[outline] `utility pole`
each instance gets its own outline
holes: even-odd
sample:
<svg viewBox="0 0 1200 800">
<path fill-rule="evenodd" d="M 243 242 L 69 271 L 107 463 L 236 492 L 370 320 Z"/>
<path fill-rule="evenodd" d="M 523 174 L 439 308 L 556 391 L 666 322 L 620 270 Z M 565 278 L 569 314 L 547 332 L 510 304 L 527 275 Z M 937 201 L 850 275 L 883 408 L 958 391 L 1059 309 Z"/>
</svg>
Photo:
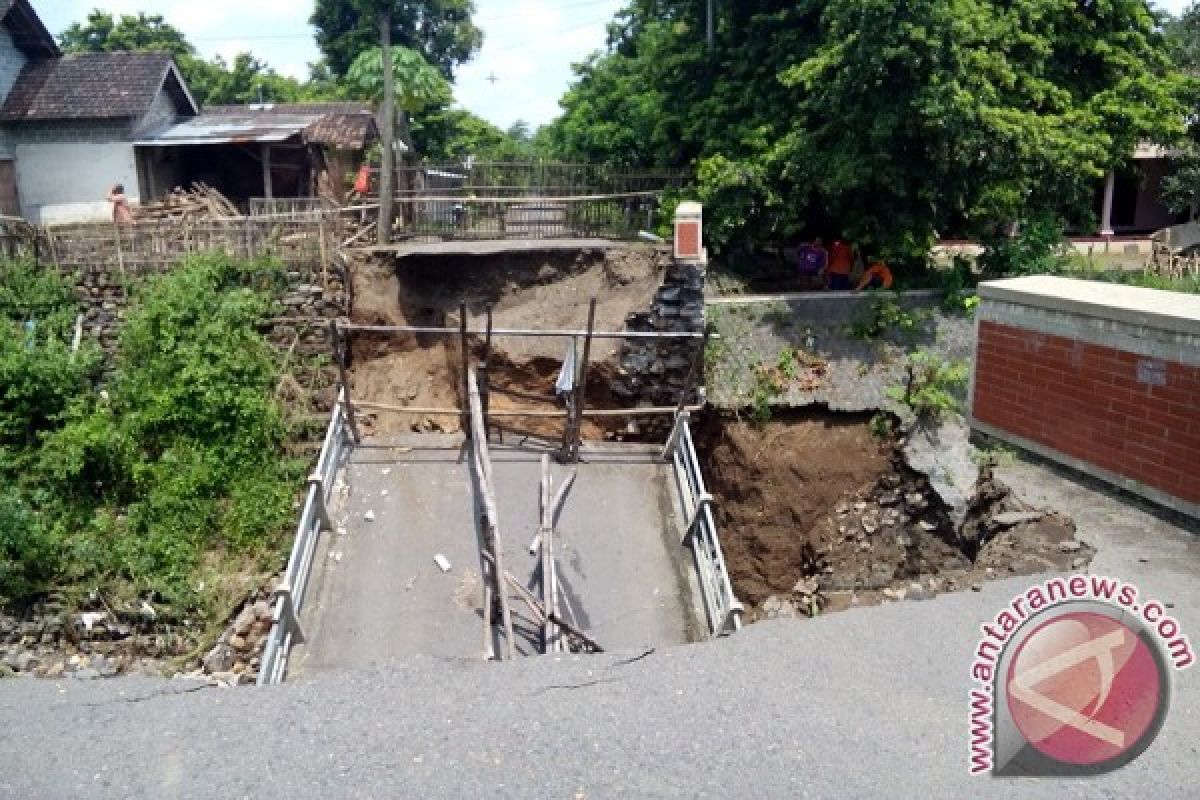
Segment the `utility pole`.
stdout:
<svg viewBox="0 0 1200 800">
<path fill-rule="evenodd" d="M 395 152 L 395 99 L 394 82 L 395 78 L 391 42 L 391 16 L 390 7 L 380 11 L 379 20 L 381 31 L 384 94 L 382 106 L 382 129 L 381 134 L 383 151 L 380 181 L 380 201 L 378 229 L 378 243 L 382 246 L 390 245 L 394 214 L 394 183 L 396 175 Z"/>
</svg>

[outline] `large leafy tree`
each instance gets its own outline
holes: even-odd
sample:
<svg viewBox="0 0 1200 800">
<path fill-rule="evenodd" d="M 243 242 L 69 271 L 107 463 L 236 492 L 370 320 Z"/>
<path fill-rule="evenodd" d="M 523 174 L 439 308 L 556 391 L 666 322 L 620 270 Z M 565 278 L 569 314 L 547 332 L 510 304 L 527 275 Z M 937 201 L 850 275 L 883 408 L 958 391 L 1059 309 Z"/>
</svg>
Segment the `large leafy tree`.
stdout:
<svg viewBox="0 0 1200 800">
<path fill-rule="evenodd" d="M 608 51 L 577 68 L 578 80 L 563 99 L 564 114 L 549 136 L 562 154 L 631 164 L 697 165 L 702 198 L 712 206 L 714 244 L 822 232 L 844 234 L 895 257 L 924 254 L 936 232 L 979 233 L 1038 210 L 1079 211 L 1106 170 L 1128 160 L 1139 140 L 1170 141 L 1182 128 L 1181 83 L 1156 20 L 1142 0 L 914 0 L 900 5 L 892 0 L 755 0 L 720 5 L 715 46 L 710 52 L 703 38 L 705 0 L 634 0 L 611 27 Z"/>
<path fill-rule="evenodd" d="M 202 105 L 257 102 L 261 99 L 276 102 L 288 102 L 312 98 L 313 93 L 293 78 L 282 76 L 247 52 L 238 54 L 231 64 L 219 57 L 209 61 L 200 57 L 194 47 L 178 29 L 165 22 L 163 16 L 142 14 L 117 16 L 97 10 L 89 14 L 85 22 L 72 24 L 60 37 L 60 45 L 65 52 L 157 51 L 170 53 L 175 57 L 194 97 Z"/>
<path fill-rule="evenodd" d="M 311 22 L 317 31 L 317 42 L 333 74 L 345 77 L 357 57 L 364 51 L 379 45 L 378 13 L 384 6 L 389 11 L 393 44 L 417 51 L 440 70 L 447 79 L 451 78 L 455 67 L 469 59 L 482 45 L 482 32 L 471 19 L 475 9 L 473 0 L 317 0 Z"/>
</svg>

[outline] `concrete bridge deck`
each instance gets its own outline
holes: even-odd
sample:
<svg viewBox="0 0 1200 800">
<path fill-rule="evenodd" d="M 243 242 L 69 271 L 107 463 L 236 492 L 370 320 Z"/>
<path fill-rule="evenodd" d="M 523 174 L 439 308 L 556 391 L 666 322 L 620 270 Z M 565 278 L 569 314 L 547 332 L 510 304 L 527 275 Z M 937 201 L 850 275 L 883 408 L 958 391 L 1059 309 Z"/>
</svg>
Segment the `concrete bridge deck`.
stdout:
<svg viewBox="0 0 1200 800">
<path fill-rule="evenodd" d="M 290 675 L 293 680 L 331 669 L 380 667 L 421 655 L 457 659 L 480 659 L 483 655 L 482 596 L 479 548 L 479 501 L 473 485 L 469 447 L 460 436 L 421 435 L 366 443 L 353 452 L 347 470 L 348 494 L 334 518 L 346 534 L 327 536 L 314 571 L 313 590 L 301 621 L 309 641 L 293 652 Z M 669 467 L 656 459 L 657 448 L 625 445 L 586 450 L 578 475 L 557 522 L 555 548 L 559 571 L 581 627 L 607 649 L 627 649 L 685 643 L 704 636 L 703 612 L 692 576 L 691 553 L 679 544 L 679 526 L 668 482 Z M 492 459 L 506 569 L 537 593 L 537 559 L 526 549 L 538 528 L 541 448 L 493 444 Z M 540 634 L 520 600 L 512 596 L 517 652 L 539 653 Z M 568 466 L 551 463 L 556 488 L 569 473 Z M 448 558 L 452 569 L 445 574 L 433 561 L 438 553 Z"/>
</svg>

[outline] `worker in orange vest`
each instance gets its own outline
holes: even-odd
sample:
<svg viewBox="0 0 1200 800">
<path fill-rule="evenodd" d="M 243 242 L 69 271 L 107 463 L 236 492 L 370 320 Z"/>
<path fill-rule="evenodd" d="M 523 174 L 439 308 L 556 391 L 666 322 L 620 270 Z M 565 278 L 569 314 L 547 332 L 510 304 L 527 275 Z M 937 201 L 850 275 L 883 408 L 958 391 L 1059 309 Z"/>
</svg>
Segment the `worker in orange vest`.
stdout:
<svg viewBox="0 0 1200 800">
<path fill-rule="evenodd" d="M 826 273 L 827 277 L 827 288 L 831 290 L 849 290 L 851 283 L 850 278 L 854 264 L 854 247 L 841 239 L 834 241 L 829 250 L 829 260 Z"/>
<path fill-rule="evenodd" d="M 894 283 L 893 273 L 882 259 L 878 259 L 869 266 L 862 276 L 856 288 L 862 290 L 870 288 L 877 289 L 891 289 Z"/>
</svg>

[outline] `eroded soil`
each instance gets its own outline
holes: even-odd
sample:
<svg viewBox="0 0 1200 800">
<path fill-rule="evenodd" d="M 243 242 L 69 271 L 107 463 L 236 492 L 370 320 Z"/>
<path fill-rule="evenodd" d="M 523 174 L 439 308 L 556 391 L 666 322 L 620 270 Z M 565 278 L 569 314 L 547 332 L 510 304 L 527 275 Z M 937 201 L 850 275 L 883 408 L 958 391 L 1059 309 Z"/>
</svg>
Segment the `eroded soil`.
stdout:
<svg viewBox="0 0 1200 800">
<path fill-rule="evenodd" d="M 972 510 L 961 530 L 955 530 L 940 499 L 924 477 L 907 467 L 895 441 L 872 434 L 869 416 L 807 411 L 779 415 L 762 427 L 728 416 L 711 416 L 696 434 L 709 486 L 718 503 L 717 521 L 734 588 L 750 619 L 811 614 L 906 597 L 916 599 L 977 586 L 989 579 L 1082 567 L 1092 557 L 1088 546 L 1074 539 L 1074 522 L 1060 515 L 1024 508 L 984 470 Z"/>
<path fill-rule="evenodd" d="M 471 330 L 484 330 L 489 308 L 494 329 L 585 330 L 590 299 L 597 298 L 595 330 L 623 330 L 629 313 L 647 310 L 661 282 L 665 264 L 660 253 L 647 247 L 571 253 L 519 254 L 491 257 L 446 257 L 360 262 L 353 267 L 354 323 L 368 325 L 458 326 L 464 302 Z M 462 404 L 461 340 L 455 335 L 354 333 L 351 343 L 350 377 L 355 402 L 426 409 L 459 408 Z M 564 409 L 553 389 L 570 340 L 499 336 L 493 338 L 489 357 L 492 410 L 532 409 L 544 413 Z M 458 432 L 463 424 L 459 417 L 424 413 L 407 414 L 368 409 L 364 426 L 367 433 L 383 435 L 414 431 Z M 613 408 L 610 386 L 616 373 L 620 342 L 616 340 L 595 340 L 591 354 L 587 402 L 590 408 Z M 504 429 L 553 439 L 562 436 L 563 419 L 536 416 L 528 419 L 504 418 L 496 421 Z M 619 434 L 624 422 L 589 419 L 583 432 L 585 438 L 610 438 Z M 480 336 L 469 342 L 473 358 L 482 359 L 486 348 Z"/>
</svg>

